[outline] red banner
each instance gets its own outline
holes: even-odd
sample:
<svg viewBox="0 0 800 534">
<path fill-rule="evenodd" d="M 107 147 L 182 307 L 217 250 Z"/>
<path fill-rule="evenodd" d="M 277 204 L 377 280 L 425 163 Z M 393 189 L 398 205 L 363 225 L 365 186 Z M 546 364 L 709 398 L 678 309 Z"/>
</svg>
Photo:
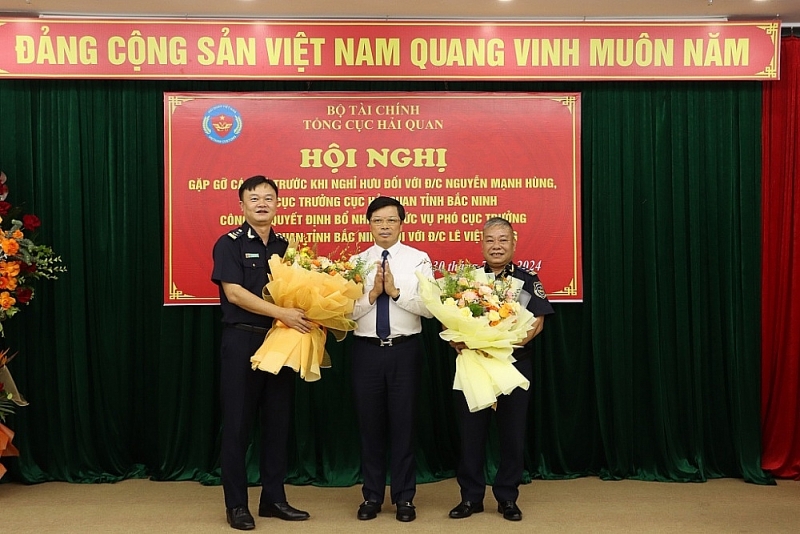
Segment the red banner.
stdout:
<svg viewBox="0 0 800 534">
<path fill-rule="evenodd" d="M 317 244 L 320 254 L 352 254 L 373 244 L 365 214 L 370 201 L 381 194 L 398 198 L 408 211 L 400 240 L 428 252 L 436 267 L 452 268 L 458 261 L 482 262 L 479 240 L 484 222 L 493 215 L 510 219 L 519 236 L 514 260 L 539 273 L 552 301 L 582 301 L 580 190 L 580 95 L 576 93 L 551 94 L 449 93 L 307 93 L 303 94 L 169 93 L 165 95 L 165 244 L 164 304 L 202 304 L 218 302 L 218 288 L 209 280 L 212 267 L 211 248 L 218 237 L 243 222 L 237 191 L 243 179 L 261 173 L 273 178 L 279 186 L 280 209 L 272 223 L 277 231 L 302 243 Z"/>
<path fill-rule="evenodd" d="M 501 23 L 443 22 L 292 21 L 16 19 L 0 19 L 0 77 L 23 78 L 309 79 L 560 80 L 609 80 L 706 79 L 767 80 L 779 78 L 780 21 L 690 22 Z"/>
</svg>

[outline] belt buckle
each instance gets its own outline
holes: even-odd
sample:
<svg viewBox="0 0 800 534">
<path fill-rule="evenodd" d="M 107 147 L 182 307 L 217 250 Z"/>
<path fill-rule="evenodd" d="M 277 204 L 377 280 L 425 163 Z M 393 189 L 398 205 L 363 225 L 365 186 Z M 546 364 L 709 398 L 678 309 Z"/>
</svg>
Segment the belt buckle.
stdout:
<svg viewBox="0 0 800 534">
<path fill-rule="evenodd" d="M 379 338 L 380 344 L 379 346 L 382 347 L 386 346 L 390 347 L 393 346 L 393 342 L 392 339 L 390 339 L 384 340 Z"/>
</svg>

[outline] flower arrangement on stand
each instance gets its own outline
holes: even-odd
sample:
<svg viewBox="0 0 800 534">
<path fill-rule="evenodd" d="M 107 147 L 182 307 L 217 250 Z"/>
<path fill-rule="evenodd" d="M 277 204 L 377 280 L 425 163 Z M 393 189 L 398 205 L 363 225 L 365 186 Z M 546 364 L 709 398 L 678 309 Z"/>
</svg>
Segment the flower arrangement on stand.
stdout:
<svg viewBox="0 0 800 534">
<path fill-rule="evenodd" d="M 464 392 L 470 411 L 474 412 L 494 405 L 498 395 L 510 393 L 516 387 L 529 388 L 529 382 L 514 366 L 513 350 L 526 336 L 534 321 L 534 315 L 518 302 L 523 281 L 513 278 L 497 279 L 480 268 L 467 264 L 461 264 L 453 271 L 439 271 L 441 277 L 434 280 L 427 279 L 419 274 L 421 298 L 431 312 L 445 328 L 439 336 L 446 341 L 464 343 L 468 347 L 460 352 L 456 360 L 456 370 L 453 388 Z"/>
<path fill-rule="evenodd" d="M 299 372 L 301 378 L 308 382 L 320 380 L 322 368 L 330 367 L 330 359 L 324 347 L 329 330 L 339 342 L 343 340 L 347 332 L 355 329 L 355 322 L 347 317 L 352 313 L 355 301 L 363 294 L 363 281 L 369 269 L 363 262 L 350 262 L 343 256 L 337 260 L 317 254 L 314 248 L 307 245 L 299 248 L 291 242 L 282 259 L 274 254 L 269 261 L 271 275 L 263 293 L 264 299 L 283 307 L 303 309 L 307 319 L 316 325 L 309 333 L 303 334 L 275 320 L 262 345 L 251 358 L 252 368 L 277 374 L 283 366 L 288 366 Z"/>
<path fill-rule="evenodd" d="M 9 192 L 6 175 L 0 170 L 0 336 L 3 332 L 3 322 L 20 312 L 20 306 L 29 304 L 35 294 L 32 283 L 39 279 L 57 279 L 59 274 L 67 271 L 61 260 L 49 246 L 35 243 L 31 237 L 26 237 L 26 232 L 33 233 L 42 225 L 39 218 L 32 214 L 23 214 L 21 209 L 6 201 Z"/>
<path fill-rule="evenodd" d="M 0 171 L 0 336 L 4 336 L 4 322 L 19 313 L 22 306 L 28 305 L 35 295 L 33 284 L 38 279 L 57 279 L 59 274 L 66 271 L 60 256 L 57 256 L 49 246 L 35 243 L 32 236 L 41 225 L 39 218 L 32 214 L 24 214 L 20 207 L 6 201 L 9 191 L 6 174 Z M 0 351 L 0 456 L 16 456 L 18 452 L 11 443 L 14 433 L 3 423 L 16 406 L 24 406 L 28 404 L 17 389 L 7 365 L 14 356 L 8 356 L 8 349 Z M 0 463 L 0 478 L 5 474 L 5 468 Z"/>
</svg>

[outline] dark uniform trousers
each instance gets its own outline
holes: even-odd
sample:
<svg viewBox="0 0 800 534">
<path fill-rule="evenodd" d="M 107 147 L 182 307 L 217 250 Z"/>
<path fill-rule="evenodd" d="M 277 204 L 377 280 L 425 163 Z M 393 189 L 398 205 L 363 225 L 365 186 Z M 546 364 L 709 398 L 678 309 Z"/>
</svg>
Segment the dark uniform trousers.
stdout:
<svg viewBox="0 0 800 534">
<path fill-rule="evenodd" d="M 390 442 L 391 502 L 413 501 L 416 489 L 416 466 L 414 456 L 414 438 L 415 414 L 421 371 L 421 355 L 420 336 L 416 335 L 412 340 L 390 347 L 377 347 L 355 337 L 353 344 L 352 375 L 353 392 L 361 440 L 361 469 L 364 478 L 362 492 L 364 499 L 383 503 L 386 483 L 387 459 L 387 438 Z"/>
<path fill-rule="evenodd" d="M 493 494 L 498 501 L 516 501 L 519 494 L 518 487 L 522 480 L 524 465 L 524 452 L 527 416 L 530 394 L 530 389 L 515 388 L 509 395 L 499 395 L 497 402 L 496 417 L 500 451 L 500 461 L 493 488 Z M 460 390 L 455 394 L 460 426 L 461 456 L 457 472 L 457 480 L 461 489 L 462 501 L 483 502 L 486 484 L 484 473 L 485 458 L 485 447 L 493 408 L 488 408 L 475 412 L 470 412 L 464 395 Z M 532 381 L 533 368 L 531 358 L 515 362 L 515 366 L 528 380 Z"/>
<path fill-rule="evenodd" d="M 243 331 L 224 327 L 221 342 L 221 378 L 223 421 L 224 430 L 221 448 L 221 461 L 222 477 L 226 507 L 231 508 L 248 504 L 246 456 L 256 412 L 260 412 L 261 442 L 260 475 L 262 488 L 261 503 L 285 502 L 284 481 L 287 470 L 287 439 L 291 421 L 296 373 L 286 366 L 276 375 L 251 368 L 250 358 L 263 343 L 264 334 Z"/>
</svg>

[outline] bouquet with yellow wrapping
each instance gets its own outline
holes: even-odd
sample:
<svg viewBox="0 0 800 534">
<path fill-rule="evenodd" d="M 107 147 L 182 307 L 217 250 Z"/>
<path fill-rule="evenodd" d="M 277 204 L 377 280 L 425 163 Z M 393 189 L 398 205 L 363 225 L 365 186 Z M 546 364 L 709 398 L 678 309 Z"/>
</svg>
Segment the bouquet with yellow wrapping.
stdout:
<svg viewBox="0 0 800 534">
<path fill-rule="evenodd" d="M 514 366 L 513 350 L 526 336 L 534 321 L 534 315 L 518 302 L 523 281 L 511 277 L 501 280 L 471 265 L 462 265 L 454 272 L 444 271 L 442 277 L 436 280 L 426 279 L 419 275 L 421 297 L 430 311 L 446 327 L 439 335 L 443 340 L 464 343 L 468 346 L 456 358 L 456 370 L 453 388 L 463 391 L 470 410 L 474 412 L 494 405 L 498 395 L 510 393 L 516 387 L 529 388 L 529 382 Z"/>
<path fill-rule="evenodd" d="M 252 368 L 277 374 L 283 366 L 287 366 L 297 371 L 304 380 L 311 382 L 321 379 L 321 368 L 330 367 L 330 359 L 324 347 L 329 330 L 338 341 L 342 341 L 348 331 L 355 330 L 356 323 L 347 317 L 352 312 L 354 303 L 363 293 L 363 280 L 366 274 L 366 265 L 342 260 L 335 261 L 323 256 L 319 256 L 308 246 L 298 249 L 290 244 L 283 258 L 273 254 L 269 261 L 271 273 L 263 292 L 263 297 L 279 306 L 304 310 L 305 317 L 317 325 L 308 333 L 301 333 L 275 320 L 262 345 L 251 358 Z"/>
</svg>

